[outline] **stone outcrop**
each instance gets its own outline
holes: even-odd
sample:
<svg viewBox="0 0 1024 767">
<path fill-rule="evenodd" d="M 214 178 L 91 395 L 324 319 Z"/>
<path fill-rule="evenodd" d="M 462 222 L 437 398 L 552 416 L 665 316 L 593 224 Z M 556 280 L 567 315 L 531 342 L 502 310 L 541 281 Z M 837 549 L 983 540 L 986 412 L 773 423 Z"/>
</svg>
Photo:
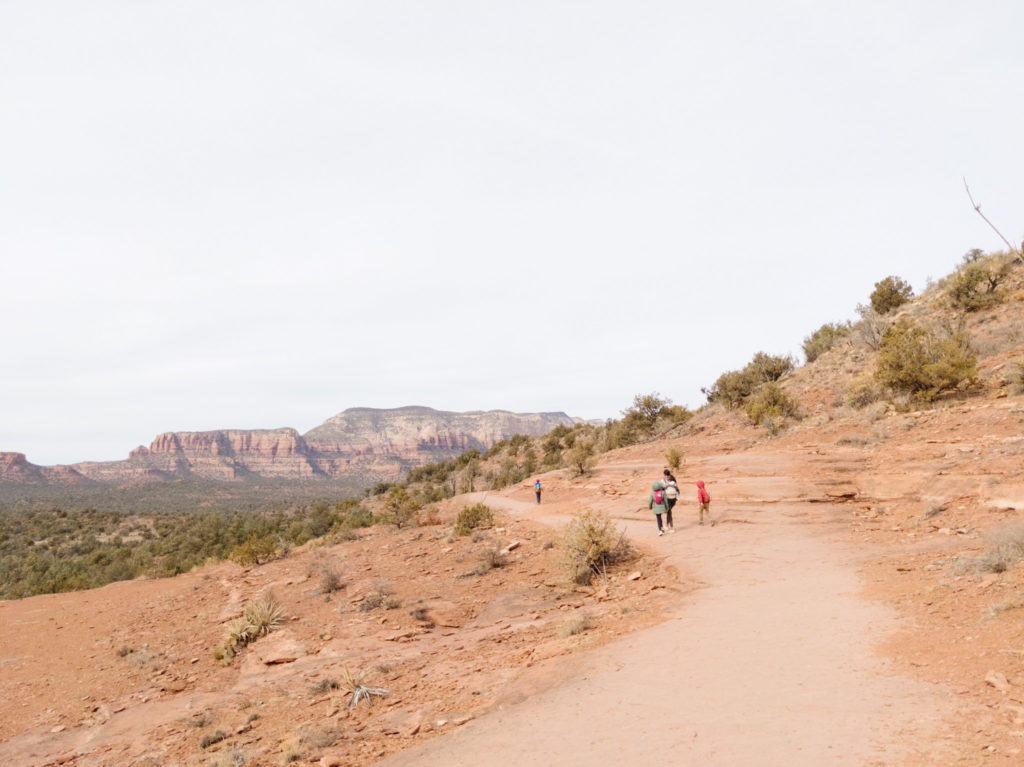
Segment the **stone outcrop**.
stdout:
<svg viewBox="0 0 1024 767">
<path fill-rule="evenodd" d="M 14 484 L 41 486 L 49 485 L 68 486 L 78 486 L 90 483 L 88 479 L 72 467 L 64 466 L 49 467 L 36 465 L 29 462 L 24 453 L 8 452 L 0 452 L 0 482 Z"/>
<path fill-rule="evenodd" d="M 293 428 L 191 432 L 168 432 L 158 435 L 148 447 L 140 445 L 124 461 L 86 462 L 60 467 L 35 467 L 21 453 L 0 453 L 0 482 L 45 486 L 96 482 L 126 485 L 192 478 L 230 482 L 268 480 L 397 479 L 408 467 L 450 458 L 470 449 L 485 450 L 496 442 L 518 433 L 537 436 L 559 425 L 576 423 L 564 413 L 519 414 L 506 411 L 446 412 L 424 407 L 405 407 L 394 409 L 351 408 L 340 413 L 302 436 Z"/>
</svg>

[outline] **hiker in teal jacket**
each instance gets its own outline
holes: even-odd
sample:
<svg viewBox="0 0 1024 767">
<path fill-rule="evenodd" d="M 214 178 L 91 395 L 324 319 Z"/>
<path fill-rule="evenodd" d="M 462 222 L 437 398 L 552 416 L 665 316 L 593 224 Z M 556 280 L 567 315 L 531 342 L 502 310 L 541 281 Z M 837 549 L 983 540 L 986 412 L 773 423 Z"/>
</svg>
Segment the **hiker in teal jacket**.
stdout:
<svg viewBox="0 0 1024 767">
<path fill-rule="evenodd" d="M 670 511 L 664 489 L 660 481 L 655 481 L 652 485 L 652 490 L 649 500 L 649 508 L 655 513 L 658 527 L 658 536 L 663 535 L 664 533 L 661 515 Z M 669 527 L 669 531 L 674 533 L 674 529 L 670 522 Z"/>
</svg>

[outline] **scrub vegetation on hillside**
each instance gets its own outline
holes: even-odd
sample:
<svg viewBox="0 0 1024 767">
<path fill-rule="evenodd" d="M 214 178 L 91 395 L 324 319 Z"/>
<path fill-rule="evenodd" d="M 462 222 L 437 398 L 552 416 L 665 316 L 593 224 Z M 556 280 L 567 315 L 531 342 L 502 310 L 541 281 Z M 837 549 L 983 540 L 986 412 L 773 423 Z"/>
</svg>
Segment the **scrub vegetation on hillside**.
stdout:
<svg viewBox="0 0 1024 767">
<path fill-rule="evenodd" d="M 148 514 L 144 517 L 117 511 L 51 509 L 0 514 L 0 598 L 7 599 L 92 588 L 141 576 L 156 577 L 172 576 L 208 562 L 232 559 L 242 565 L 255 565 L 285 554 L 290 546 L 299 545 L 317 537 L 374 524 L 375 516 L 358 501 L 346 500 L 331 505 L 324 501 L 287 511 L 252 513 L 232 511 L 207 511 Z"/>
<path fill-rule="evenodd" d="M 802 418 L 801 399 L 807 392 L 794 384 L 797 363 L 792 357 L 758 352 L 742 369 L 723 372 L 705 392 L 707 402 L 700 415 L 655 392 L 636 395 L 619 419 L 557 427 L 539 438 L 516 434 L 483 451 L 470 450 L 456 458 L 411 468 L 404 480 L 365 488 L 363 500 L 307 500 L 312 484 L 297 488 L 291 502 L 267 508 L 169 511 L 82 508 L 0 509 L 0 599 L 96 587 L 117 580 L 175 575 L 205 563 L 230 559 L 244 566 L 256 566 L 287 554 L 289 548 L 323 536 L 336 540 L 354 537 L 358 528 L 378 524 L 404 527 L 438 523 L 436 503 L 461 493 L 500 489 L 529 482 L 538 473 L 562 469 L 569 478 L 590 475 L 601 453 L 693 430 L 715 408 L 739 412 L 774 436 Z M 825 323 L 803 341 L 808 371 L 844 359 L 845 388 L 835 392 L 830 407 L 872 407 L 880 416 L 895 409 L 933 407 L 944 398 L 971 396 L 983 383 L 978 357 L 1004 354 L 989 381 L 1009 392 L 1024 390 L 1024 360 L 1019 357 L 1021 334 L 1018 322 L 997 321 L 993 309 L 1008 301 L 1024 301 L 1021 261 L 1014 253 L 969 252 L 953 274 L 932 285 L 916 299 L 905 281 L 892 275 L 876 283 L 868 305 L 857 306 L 858 322 Z M 464 508 L 458 532 L 464 535 L 491 524 L 485 505 Z M 673 469 L 684 457 L 673 450 L 664 456 Z"/>
</svg>

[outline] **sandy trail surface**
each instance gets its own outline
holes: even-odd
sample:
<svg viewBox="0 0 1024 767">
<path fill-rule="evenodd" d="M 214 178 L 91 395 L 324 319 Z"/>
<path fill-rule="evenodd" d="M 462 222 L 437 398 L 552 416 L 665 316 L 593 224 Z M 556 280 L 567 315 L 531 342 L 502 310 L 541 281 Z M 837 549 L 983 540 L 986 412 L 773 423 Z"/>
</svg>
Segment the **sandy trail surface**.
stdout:
<svg viewBox="0 0 1024 767">
<path fill-rule="evenodd" d="M 626 526 L 630 535 L 700 586 L 682 598 L 669 621 L 591 651 L 584 674 L 518 705 L 484 716 L 447 735 L 377 763 L 389 767 L 412 765 L 506 765 L 514 762 L 558 765 L 631 764 L 716 765 L 878 765 L 947 763 L 940 723 L 950 713 L 951 691 L 896 676 L 874 649 L 898 625 L 895 613 L 860 596 L 858 553 L 845 541 L 834 508 L 785 501 L 787 487 L 775 487 L 772 502 L 755 502 L 742 481 L 716 495 L 716 526 L 698 526 L 693 506 L 684 499 L 676 510 L 676 534 L 657 537 L 653 516 L 624 501 L 606 509 Z M 487 502 L 513 512 L 557 519 L 560 511 L 492 497 Z"/>
</svg>

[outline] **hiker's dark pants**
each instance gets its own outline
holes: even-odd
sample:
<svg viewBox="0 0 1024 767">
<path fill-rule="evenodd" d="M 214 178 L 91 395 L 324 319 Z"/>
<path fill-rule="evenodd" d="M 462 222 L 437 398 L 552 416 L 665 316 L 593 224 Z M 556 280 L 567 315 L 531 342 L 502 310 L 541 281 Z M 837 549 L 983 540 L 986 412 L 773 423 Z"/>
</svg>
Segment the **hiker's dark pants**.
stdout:
<svg viewBox="0 0 1024 767">
<path fill-rule="evenodd" d="M 536 491 L 536 500 L 537 504 L 541 504 L 541 493 L 540 491 Z"/>
<path fill-rule="evenodd" d="M 666 499 L 666 505 L 667 509 L 666 518 L 667 524 L 670 528 L 674 527 L 672 517 L 672 509 L 676 503 L 678 499 Z"/>
</svg>

